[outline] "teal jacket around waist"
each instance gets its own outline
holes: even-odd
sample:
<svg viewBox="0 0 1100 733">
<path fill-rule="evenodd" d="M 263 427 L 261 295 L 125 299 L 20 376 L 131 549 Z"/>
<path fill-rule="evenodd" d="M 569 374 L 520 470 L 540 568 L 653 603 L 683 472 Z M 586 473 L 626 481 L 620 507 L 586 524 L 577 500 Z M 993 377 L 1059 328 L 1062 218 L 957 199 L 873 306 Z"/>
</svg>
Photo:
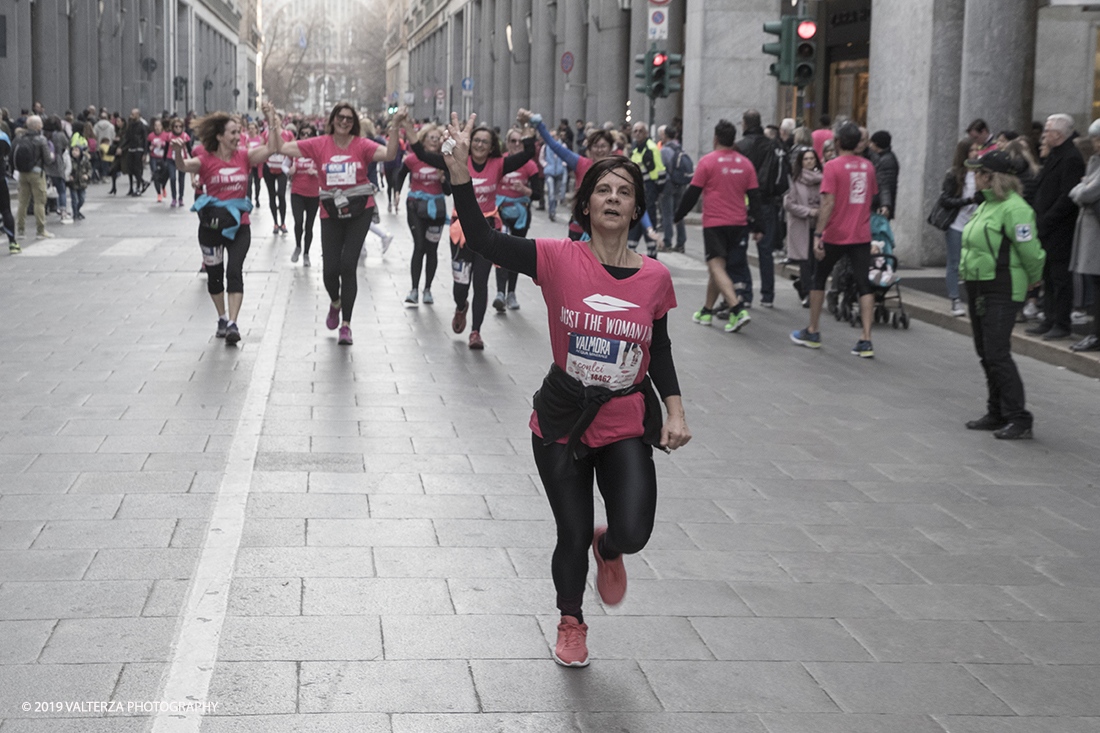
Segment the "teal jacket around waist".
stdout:
<svg viewBox="0 0 1100 733">
<path fill-rule="evenodd" d="M 979 192 L 985 198 L 964 228 L 959 273 L 961 279 L 968 282 L 977 282 L 1010 279 L 1012 299 L 1018 302 L 1024 301 L 1029 286 L 1041 280 L 1046 255 L 1038 238 L 1034 209 L 1018 194 L 1012 191 L 1003 199 L 998 199 L 990 189 Z"/>
<path fill-rule="evenodd" d="M 221 231 L 222 236 L 229 240 L 233 240 L 241 224 L 242 214 L 251 212 L 252 208 L 251 200 L 247 198 L 229 199 L 219 199 L 204 193 L 195 202 L 191 210 L 197 212 L 208 206 L 215 206 L 227 209 L 234 218 L 236 225 Z"/>
</svg>

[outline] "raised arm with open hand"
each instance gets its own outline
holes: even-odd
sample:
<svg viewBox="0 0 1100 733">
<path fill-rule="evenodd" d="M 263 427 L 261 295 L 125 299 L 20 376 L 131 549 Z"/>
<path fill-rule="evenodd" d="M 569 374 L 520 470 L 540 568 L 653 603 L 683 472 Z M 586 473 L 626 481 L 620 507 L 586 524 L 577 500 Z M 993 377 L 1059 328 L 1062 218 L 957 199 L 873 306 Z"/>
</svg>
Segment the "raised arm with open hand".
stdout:
<svg viewBox="0 0 1100 733">
<path fill-rule="evenodd" d="M 460 124 L 457 113 L 452 112 L 451 121 L 447 126 L 442 148 L 453 186 L 470 182 L 471 178 L 467 162 L 469 153 L 471 134 L 476 126 L 477 113 L 472 113 L 466 122 Z"/>
</svg>

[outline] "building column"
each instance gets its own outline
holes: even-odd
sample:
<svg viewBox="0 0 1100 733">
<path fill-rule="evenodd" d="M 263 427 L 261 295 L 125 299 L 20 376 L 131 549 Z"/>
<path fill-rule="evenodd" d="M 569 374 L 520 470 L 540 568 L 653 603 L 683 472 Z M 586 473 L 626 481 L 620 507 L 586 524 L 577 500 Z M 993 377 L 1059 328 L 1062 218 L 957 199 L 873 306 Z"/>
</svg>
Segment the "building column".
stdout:
<svg viewBox="0 0 1100 733">
<path fill-rule="evenodd" d="M 557 31 L 554 14 L 546 2 L 540 0 L 532 3 L 532 39 L 530 73 L 530 103 L 532 111 L 542 114 L 548 127 L 552 129 L 557 123 L 554 118 L 555 110 L 555 70 L 557 62 L 555 55 L 555 46 Z"/>
<path fill-rule="evenodd" d="M 493 42 L 492 40 L 494 67 L 494 85 L 491 112 L 491 116 L 483 121 L 488 125 L 501 127 L 502 133 L 507 129 L 515 111 L 509 109 L 512 65 L 512 57 L 507 45 L 506 28 L 511 22 L 512 0 L 497 0 L 495 4 Z"/>
<path fill-rule="evenodd" d="M 511 18 L 513 50 L 511 57 L 512 66 L 510 74 L 510 91 L 509 114 L 513 116 L 519 107 L 529 108 L 531 103 L 530 96 L 530 89 L 532 50 L 532 40 L 528 32 L 528 19 L 532 14 L 532 0 L 512 0 Z"/>
<path fill-rule="evenodd" d="M 1036 0 L 965 0 L 965 18 L 961 59 L 961 80 L 958 124 L 963 131 L 975 118 L 985 119 L 993 132 L 1002 129 L 1012 129 L 1022 132 L 1030 130 L 1034 91 L 1035 51 L 1037 36 L 1038 12 Z"/>
<path fill-rule="evenodd" d="M 778 18 L 774 0 L 740 0 L 736 5 L 726 0 L 687 0 L 683 87 L 684 148 L 695 160 L 712 149 L 713 129 L 719 119 L 726 118 L 739 124 L 742 113 L 751 108 L 758 110 L 764 122 L 775 119 L 777 94 L 775 79 L 767 74 L 771 58 L 760 51 L 761 44 L 772 38 L 763 33 L 763 23 Z"/>
<path fill-rule="evenodd" d="M 66 58 L 59 56 L 68 52 L 67 38 L 61 33 L 58 0 L 37 0 L 32 14 L 31 41 L 31 53 L 33 100 L 42 102 L 48 114 L 60 114 L 69 104 L 68 86 L 62 75 L 62 67 L 67 71 L 68 65 Z"/>
<path fill-rule="evenodd" d="M 631 13 L 620 9 L 619 0 L 593 0 L 590 5 L 591 19 L 588 36 L 588 56 L 592 63 L 593 73 L 589 74 L 588 102 L 584 119 L 599 125 L 608 120 L 618 121 L 625 118 L 629 90 L 633 85 L 630 81 L 632 60 L 630 56 Z M 570 118 L 570 126 L 575 121 Z"/>
<path fill-rule="evenodd" d="M 495 89 L 495 72 L 493 60 L 494 51 L 493 47 L 494 43 L 493 32 L 495 21 L 495 7 L 497 0 L 481 0 L 479 11 L 479 23 L 476 27 L 480 29 L 477 44 L 478 73 L 475 77 L 475 104 L 472 111 L 478 115 L 479 119 L 486 122 L 491 114 Z"/>
<path fill-rule="evenodd" d="M 91 104 L 99 105 L 99 87 L 98 65 L 96 55 L 98 50 L 95 5 L 87 3 L 77 3 L 72 6 L 70 21 L 70 30 L 71 44 L 69 52 L 69 73 L 73 99 L 70 100 L 70 109 L 77 113 Z"/>
<path fill-rule="evenodd" d="M 931 265 L 944 263 L 944 233 L 926 224 L 925 217 L 939 194 L 944 174 L 950 165 L 955 145 L 962 134 L 957 127 L 960 118 L 959 69 L 963 54 L 964 12 L 971 2 L 967 0 L 875 0 L 872 9 L 868 110 L 868 129 L 873 132 L 884 128 L 892 134 L 892 148 L 899 161 L 898 204 L 892 224 L 896 243 L 895 253 L 904 265 Z M 996 87 L 1002 92 L 1007 91 L 1004 85 Z"/>
<path fill-rule="evenodd" d="M 555 67 L 555 88 L 562 91 L 560 106 L 555 112 L 555 117 L 573 120 L 586 117 L 586 104 L 588 73 L 587 53 L 588 45 L 588 19 L 585 13 L 587 0 L 558 0 L 558 31 Z M 573 54 L 573 68 L 568 75 L 563 72 L 560 61 L 566 52 Z"/>
</svg>

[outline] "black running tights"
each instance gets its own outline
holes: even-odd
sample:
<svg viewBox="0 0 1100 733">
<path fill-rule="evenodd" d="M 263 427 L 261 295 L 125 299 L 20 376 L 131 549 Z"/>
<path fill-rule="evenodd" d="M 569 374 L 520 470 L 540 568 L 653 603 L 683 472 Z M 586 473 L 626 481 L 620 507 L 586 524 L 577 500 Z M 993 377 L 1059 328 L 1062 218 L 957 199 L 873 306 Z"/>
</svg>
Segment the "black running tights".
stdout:
<svg viewBox="0 0 1100 733">
<path fill-rule="evenodd" d="M 593 479 L 594 475 L 606 506 L 608 530 L 603 543 L 603 556 L 635 553 L 644 548 L 652 533 L 656 508 L 656 478 L 651 448 L 639 438 L 625 439 L 590 451 L 583 459 L 578 460 L 570 456 L 564 443 L 544 445 L 542 439 L 532 433 L 533 454 L 557 527 L 557 541 L 552 560 L 552 574 L 557 594 L 557 604 L 563 615 L 580 617 L 594 528 Z"/>
<path fill-rule="evenodd" d="M 265 165 L 264 170 L 264 180 L 266 184 L 269 196 L 269 203 L 275 224 L 285 225 L 286 203 L 286 194 L 287 174 L 282 172 L 274 173 Z"/>
<path fill-rule="evenodd" d="M 228 240 L 216 231 L 200 228 L 198 238 L 201 247 L 222 248 L 222 262 L 215 265 L 207 264 L 205 268 L 208 279 L 208 291 L 212 296 L 223 292 L 234 293 L 243 293 L 243 265 L 249 249 L 251 239 L 249 225 L 243 224 L 239 226 L 233 241 Z"/>
<path fill-rule="evenodd" d="M 464 248 L 460 256 L 468 258 L 472 256 L 473 266 L 469 284 L 454 282 L 453 292 L 456 308 L 462 309 L 467 302 L 471 283 L 473 287 L 473 308 L 471 326 L 472 331 L 480 331 L 487 307 L 488 299 L 488 279 L 493 266 L 491 262 L 481 255 Z"/>
<path fill-rule="evenodd" d="M 416 199 L 407 199 L 407 221 L 413 238 L 414 248 L 411 261 L 411 280 L 413 289 L 418 289 L 420 281 L 422 269 L 426 268 L 424 275 L 424 289 L 431 289 L 438 264 L 438 247 L 443 227 L 443 220 L 436 222 L 432 220 L 420 218 L 416 212 Z"/>
<path fill-rule="evenodd" d="M 341 302 L 343 321 L 350 322 L 357 293 L 357 268 L 366 236 L 373 218 L 373 206 L 361 215 L 351 219 L 325 218 L 321 219 L 321 239 L 323 263 L 323 282 L 331 300 Z"/>
<path fill-rule="evenodd" d="M 291 208 L 294 221 L 294 230 L 296 246 L 302 248 L 305 254 L 309 253 L 313 237 L 314 222 L 319 206 L 319 197 L 309 197 L 299 194 L 291 193 Z"/>
<path fill-rule="evenodd" d="M 510 293 L 514 292 L 518 281 L 518 273 L 499 266 L 496 270 L 496 275 L 497 289 L 499 292 Z M 507 228 L 507 232 L 515 237 L 525 238 L 530 225 L 530 220 L 528 220 L 528 226 L 521 229 L 513 227 L 514 222 L 504 218 L 504 223 Z"/>
</svg>

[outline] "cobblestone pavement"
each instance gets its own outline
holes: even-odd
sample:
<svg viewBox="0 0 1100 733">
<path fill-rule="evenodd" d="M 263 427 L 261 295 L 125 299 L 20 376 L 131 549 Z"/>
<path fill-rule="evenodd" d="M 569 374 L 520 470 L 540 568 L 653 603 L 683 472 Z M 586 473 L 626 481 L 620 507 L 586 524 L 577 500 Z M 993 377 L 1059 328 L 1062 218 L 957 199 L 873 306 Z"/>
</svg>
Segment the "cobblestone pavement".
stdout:
<svg viewBox="0 0 1100 733">
<path fill-rule="evenodd" d="M 806 320 L 792 289 L 782 283 L 774 310 L 752 310 L 753 322 L 735 336 L 691 324 L 706 279 L 698 256 L 669 255 L 680 303 L 670 328 L 693 441 L 672 456 L 656 455 L 660 486 L 657 528 L 647 549 L 627 560 L 631 588 L 622 606 L 604 609 L 590 588 L 586 611 L 593 664 L 585 670 L 562 670 L 549 659 L 556 621 L 549 563 L 554 530 L 530 454 L 527 421 L 531 397 L 550 361 L 544 305 L 530 280 L 519 285 L 522 310 L 486 317 L 484 353 L 452 333 L 447 257 L 435 285 L 435 307 L 403 308 L 411 243 L 402 216 L 382 217 L 398 238 L 385 258 L 371 235 L 349 349 L 325 329 L 318 240 L 311 270 L 289 264 L 292 237 L 270 235 L 270 214 L 256 215 L 238 349 L 213 338 L 215 319 L 198 266 L 194 215 L 145 198 L 109 200 L 101 186 L 90 189 L 86 222 L 52 228 L 60 237 L 0 260 L 0 406 L 0 733 L 262 732 L 577 731 L 803 733 L 1075 733 L 1100 730 L 1100 384 L 1024 357 L 1019 360 L 1036 420 L 1035 441 L 1005 444 L 961 426 L 984 411 L 984 383 L 969 339 L 917 322 L 911 330 L 876 329 L 874 361 L 849 355 L 857 331 L 828 319 L 820 352 L 796 348 L 786 336 Z M 202 714 L 177 708 L 189 700 L 217 703 Z M 534 233 L 563 232 L 537 212 Z M 688 249 L 702 250 L 696 229 Z"/>
</svg>

